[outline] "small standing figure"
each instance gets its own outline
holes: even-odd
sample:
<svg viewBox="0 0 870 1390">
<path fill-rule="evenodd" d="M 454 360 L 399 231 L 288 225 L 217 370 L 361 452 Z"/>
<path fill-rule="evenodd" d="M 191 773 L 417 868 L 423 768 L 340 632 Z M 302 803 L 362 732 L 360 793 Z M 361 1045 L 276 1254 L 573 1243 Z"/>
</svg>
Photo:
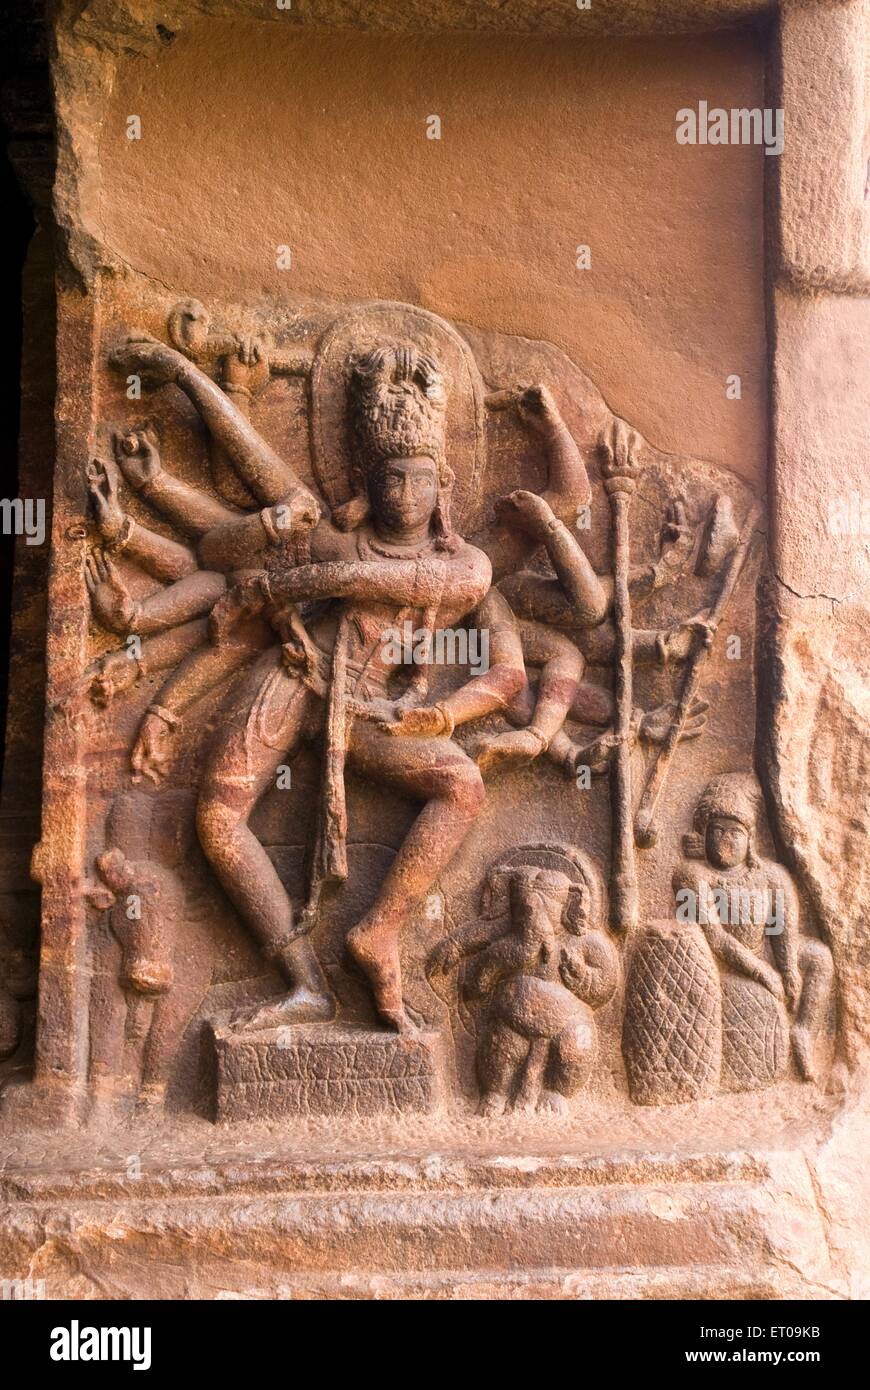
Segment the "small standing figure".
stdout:
<svg viewBox="0 0 870 1390">
<path fill-rule="evenodd" d="M 448 971 L 467 955 L 475 957 L 465 968 L 461 989 L 469 999 L 490 1000 L 476 1056 L 481 1093 L 480 1114 L 500 1115 L 508 1109 L 564 1112 L 567 1101 L 589 1078 L 597 1051 L 597 1033 L 593 1013 L 612 998 L 618 981 L 618 955 L 606 934 L 596 928 L 601 916 L 601 891 L 598 876 L 581 852 L 567 847 L 525 846 L 498 863 L 488 874 L 483 894 L 482 918 L 448 936 L 438 945 L 429 960 L 429 974 Z"/>
<path fill-rule="evenodd" d="M 752 774 L 736 773 L 719 776 L 706 787 L 695 810 L 694 835 L 686 837 L 685 851 L 701 863 L 682 863 L 672 879 L 677 897 L 678 919 L 698 922 L 719 965 L 722 990 L 722 1086 L 728 1090 L 748 1090 L 769 1084 L 785 1069 L 788 1045 L 782 1008 L 789 1014 L 791 1047 L 800 1075 L 807 1081 L 818 1078 L 817 1045 L 827 1023 L 833 988 L 834 970 L 830 949 L 821 941 L 799 933 L 799 903 L 792 880 L 782 865 L 760 858 L 755 847 L 761 792 Z"/>
<path fill-rule="evenodd" d="M 178 1046 L 212 980 L 213 953 L 205 931 L 208 907 L 199 890 L 201 880 L 193 845 L 193 805 L 187 791 L 166 792 L 156 797 L 136 790 L 117 795 L 107 817 L 105 848 L 96 856 L 95 874 L 86 891 L 91 906 L 103 919 L 94 922 L 90 1032 L 90 1074 L 96 1095 L 108 1105 L 130 1099 L 140 1113 L 163 1108 Z"/>
</svg>

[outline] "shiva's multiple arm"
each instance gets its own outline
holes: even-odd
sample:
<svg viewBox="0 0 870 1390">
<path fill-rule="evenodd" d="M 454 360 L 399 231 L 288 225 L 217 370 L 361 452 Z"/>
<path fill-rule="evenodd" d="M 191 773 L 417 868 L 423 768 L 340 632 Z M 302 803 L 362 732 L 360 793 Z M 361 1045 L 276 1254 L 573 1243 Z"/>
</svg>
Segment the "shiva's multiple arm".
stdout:
<svg viewBox="0 0 870 1390">
<path fill-rule="evenodd" d="M 487 630 L 489 634 L 490 665 L 486 673 L 473 678 L 440 702 L 440 708 L 446 712 L 454 727 L 498 710 L 503 710 L 524 686 L 526 678 L 519 632 L 508 605 L 496 590 L 490 590 L 479 607 L 473 620 L 481 631 Z"/>
<path fill-rule="evenodd" d="M 546 548 L 559 578 L 551 578 L 528 571 L 520 571 L 501 580 L 500 587 L 518 614 L 560 628 L 595 627 L 604 621 L 612 605 L 613 583 L 611 576 L 597 574 L 566 526 L 560 534 L 554 530 L 553 541 Z M 657 579 L 659 572 L 656 564 L 632 568 L 629 578 L 629 594 L 636 603 L 647 598 L 661 586 Z M 585 563 L 580 565 L 577 558 L 577 550 Z M 554 556 L 557 544 L 561 553 Z"/>
<path fill-rule="evenodd" d="M 517 490 L 499 501 L 496 513 L 527 538 L 533 548 L 544 546 L 557 577 L 549 579 L 529 572 L 514 572 L 501 580 L 500 587 L 518 615 L 552 624 L 560 616 L 571 614 L 571 626 L 595 627 L 604 620 L 608 607 L 608 593 L 572 531 L 555 516 L 546 499 L 524 490 Z"/>
<path fill-rule="evenodd" d="M 158 784 L 165 774 L 170 763 L 172 733 L 184 713 L 197 701 L 232 675 L 256 655 L 274 644 L 274 634 L 266 624 L 253 620 L 236 630 L 234 641 L 217 646 L 210 643 L 190 652 L 166 680 L 142 719 L 131 754 L 131 765 L 134 782 L 143 776 Z"/>
<path fill-rule="evenodd" d="M 589 504 L 591 496 L 591 489 L 587 472 L 582 456 L 574 438 L 555 406 L 546 438 L 548 461 L 548 481 L 542 496 L 557 517 L 572 525 L 576 519 L 578 508 Z"/>
<path fill-rule="evenodd" d="M 314 497 L 290 468 L 266 442 L 230 397 L 198 367 L 180 352 L 155 339 L 130 341 L 113 354 L 114 365 L 123 371 L 139 372 L 156 384 L 174 383 L 188 396 L 208 428 L 211 436 L 231 461 L 243 483 L 263 505 L 270 506 L 295 493 L 304 492 L 316 504 Z"/>
<path fill-rule="evenodd" d="M 306 492 L 316 507 L 316 500 L 293 471 L 267 443 L 227 393 L 193 363 L 179 353 L 174 382 L 187 394 L 207 426 L 212 437 L 229 458 L 246 486 L 263 505 L 273 505 L 297 492 Z"/>
<path fill-rule="evenodd" d="M 577 636 L 578 645 L 589 664 L 598 667 L 612 666 L 615 652 L 615 632 L 611 624 L 607 622 L 590 631 L 578 631 Z M 640 664 L 666 666 L 668 658 L 667 640 L 672 630 L 644 629 L 632 629 L 632 658 Z"/>
<path fill-rule="evenodd" d="M 347 538 L 337 531 L 327 519 L 319 519 L 319 508 L 309 493 L 303 492 L 273 506 L 239 516 L 208 531 L 201 539 L 198 550 L 201 562 L 208 568 L 227 573 L 240 570 L 261 568 L 264 548 L 279 549 L 295 542 L 303 532 L 308 534 L 310 551 L 319 560 L 339 558 L 345 553 L 352 554 Z M 290 566 L 297 564 L 296 557 L 287 559 Z"/>
<path fill-rule="evenodd" d="M 196 572 L 199 568 L 196 556 L 192 549 L 176 541 L 158 534 L 127 516 L 121 538 L 106 548 L 113 558 L 123 551 L 126 557 L 133 560 L 155 578 L 167 583 L 172 583 Z"/>
<path fill-rule="evenodd" d="M 556 573 L 556 579 L 551 581 L 571 606 L 576 626 L 594 628 L 604 621 L 608 611 L 609 597 L 606 589 L 575 537 L 564 523 L 553 518 L 542 538 L 550 561 Z"/>
<path fill-rule="evenodd" d="M 573 524 L 580 507 L 588 504 L 592 493 L 583 457 L 550 392 L 546 387 L 538 386 L 525 391 L 519 401 L 522 417 L 543 440 L 547 463 L 547 483 L 540 497 L 553 518 Z M 527 560 L 541 542 L 513 524 L 511 515 L 497 515 L 494 531 L 474 541 L 490 556 L 496 582 L 505 575 L 515 573 Z"/>
<path fill-rule="evenodd" d="M 140 674 L 145 675 L 172 667 L 190 652 L 207 640 L 207 625 L 205 619 L 200 619 L 180 624 L 151 638 L 142 644 L 138 661 Z"/>
<path fill-rule="evenodd" d="M 142 496 L 157 510 L 178 526 L 179 530 L 196 539 L 213 527 L 237 519 L 239 515 L 220 502 L 170 474 L 161 466 L 158 473 L 140 489 Z"/>
<path fill-rule="evenodd" d="M 155 435 L 148 430 L 117 435 L 116 456 L 129 485 L 187 534 L 198 540 L 199 565 L 207 569 L 224 573 L 243 568 L 260 568 L 263 549 L 296 536 L 299 530 L 309 530 L 319 519 L 319 506 L 307 489 L 291 493 L 282 501 L 254 513 L 238 512 L 172 476 L 163 468 Z M 196 555 L 186 547 L 163 538 L 127 518 L 127 533 L 114 548 L 127 550 L 155 574 L 161 566 L 161 576 L 173 580 L 197 567 Z"/>
<path fill-rule="evenodd" d="M 550 740 L 548 754 L 554 763 L 574 775 L 584 766 L 594 774 L 601 775 L 608 767 L 610 754 L 614 745 L 614 738 L 612 734 L 606 733 L 591 741 L 584 744 L 576 744 L 564 730 L 560 729 Z"/>
<path fill-rule="evenodd" d="M 148 636 L 208 614 L 225 591 L 226 583 L 223 575 L 207 571 L 197 571 L 150 596 L 136 605 L 134 614 L 128 626 L 129 631 Z"/>
<path fill-rule="evenodd" d="M 124 552 L 155 578 L 171 583 L 196 571 L 198 567 L 196 556 L 190 548 L 156 533 L 134 520 L 121 506 L 116 463 L 94 457 L 88 463 L 85 471 L 91 506 L 103 544 L 103 553 L 111 559 Z M 160 468 L 155 436 L 147 431 L 116 433 L 114 441 L 116 454 L 134 490 L 144 485 Z"/>
<path fill-rule="evenodd" d="M 612 606 L 613 590 L 612 575 L 597 575 L 579 544 L 574 532 L 557 519 L 545 500 L 527 492 L 517 491 L 499 503 L 500 515 L 510 517 L 538 543 L 544 545 L 557 578 L 519 571 L 503 579 L 500 586 L 518 615 L 556 627 L 594 629 L 603 623 Z M 629 592 L 634 602 L 641 602 L 678 577 L 693 547 L 695 534 L 687 522 L 684 505 L 678 499 L 668 506 L 661 534 L 659 559 L 646 565 L 632 567 L 629 577 Z"/>
<path fill-rule="evenodd" d="M 534 718 L 527 721 L 549 739 L 561 728 L 566 717 L 588 724 L 609 726 L 615 715 L 615 706 L 612 693 L 603 687 L 584 680 L 586 662 L 580 650 L 567 636 L 544 625 L 523 619 L 518 623 L 525 665 L 539 668 Z"/>
<path fill-rule="evenodd" d="M 259 587 L 262 601 L 282 603 L 333 598 L 346 598 L 360 601 L 391 602 L 425 609 L 434 605 L 458 618 L 471 611 L 481 602 L 490 587 L 491 569 L 487 557 L 476 548 L 465 545 L 454 555 L 409 560 L 394 558 L 379 560 L 328 560 L 318 563 L 300 565 L 272 577 L 260 576 L 252 584 Z"/>
<path fill-rule="evenodd" d="M 154 702 L 176 719 L 201 698 L 252 657 L 275 643 L 275 633 L 264 624 L 252 623 L 247 626 L 243 638 L 237 633 L 237 640 L 231 644 L 214 645 L 210 642 L 189 654 L 163 684 Z"/>
<path fill-rule="evenodd" d="M 150 428 L 117 432 L 114 443 L 116 458 L 128 485 L 157 510 L 169 518 L 183 533 L 197 539 L 213 527 L 240 519 L 245 514 L 236 512 L 222 503 L 168 473 L 161 462 L 157 437 Z"/>
<path fill-rule="evenodd" d="M 531 623 L 547 628 L 572 630 L 581 653 L 589 665 L 600 667 L 612 666 L 615 652 L 615 632 L 611 622 L 606 620 L 588 628 L 579 627 L 575 611 L 566 598 L 559 582 L 531 574 L 521 574 L 501 582 L 499 590 L 507 599 L 525 628 Z M 679 624 L 673 629 L 632 629 L 632 657 L 641 664 L 666 665 L 671 656 L 677 658 L 683 653 L 671 649 L 676 632 L 687 628 L 687 624 Z M 531 664 L 537 664 L 527 651 L 526 655 Z M 585 718 L 578 713 L 573 718 Z"/>
<path fill-rule="evenodd" d="M 145 636 L 185 623 L 210 611 L 225 590 L 225 581 L 223 575 L 199 570 L 180 579 L 142 600 L 134 600 L 113 560 L 105 552 L 93 551 L 86 557 L 85 576 L 94 615 L 104 628 L 122 634 Z"/>
<path fill-rule="evenodd" d="M 113 650 L 105 654 L 86 671 L 84 682 L 96 704 L 106 706 L 117 695 L 131 688 L 143 676 L 175 666 L 190 652 L 207 641 L 207 626 L 205 620 L 199 619 L 173 628 L 142 643 L 138 658 L 127 648 Z"/>
</svg>

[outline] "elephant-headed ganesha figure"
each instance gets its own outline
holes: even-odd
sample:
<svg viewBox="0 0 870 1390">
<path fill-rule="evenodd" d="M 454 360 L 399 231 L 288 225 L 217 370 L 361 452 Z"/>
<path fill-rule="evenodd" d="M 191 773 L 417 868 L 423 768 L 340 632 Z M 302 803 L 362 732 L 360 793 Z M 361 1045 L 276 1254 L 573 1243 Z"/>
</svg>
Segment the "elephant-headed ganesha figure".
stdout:
<svg viewBox="0 0 870 1390">
<path fill-rule="evenodd" d="M 603 923 L 603 894 L 597 871 L 584 853 L 567 846 L 528 845 L 513 851 L 490 869 L 483 889 L 480 917 L 439 942 L 427 965 L 431 975 L 443 974 L 462 962 L 459 989 L 467 1000 L 485 1004 L 476 1055 L 481 1114 L 498 1115 L 509 1109 L 561 1112 L 590 1076 L 599 1050 L 594 1012 L 612 999 L 619 980 L 619 957 Z"/>
</svg>

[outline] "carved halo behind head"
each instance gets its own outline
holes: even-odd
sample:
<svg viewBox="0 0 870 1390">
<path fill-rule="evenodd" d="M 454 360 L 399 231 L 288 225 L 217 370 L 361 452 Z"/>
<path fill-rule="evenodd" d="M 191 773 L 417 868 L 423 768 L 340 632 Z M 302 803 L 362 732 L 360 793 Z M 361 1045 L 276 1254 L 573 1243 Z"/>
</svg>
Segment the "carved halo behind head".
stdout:
<svg viewBox="0 0 870 1390">
<path fill-rule="evenodd" d="M 389 456 L 430 455 L 438 468 L 444 510 L 461 522 L 478 500 L 485 459 L 484 386 L 469 345 L 449 323 L 424 309 L 380 300 L 351 309 L 329 326 L 318 348 L 310 376 L 312 460 L 317 482 L 337 524 L 351 530 L 368 510 L 363 484 L 366 468 Z M 450 531 L 450 515 L 445 515 L 442 530 Z"/>
</svg>

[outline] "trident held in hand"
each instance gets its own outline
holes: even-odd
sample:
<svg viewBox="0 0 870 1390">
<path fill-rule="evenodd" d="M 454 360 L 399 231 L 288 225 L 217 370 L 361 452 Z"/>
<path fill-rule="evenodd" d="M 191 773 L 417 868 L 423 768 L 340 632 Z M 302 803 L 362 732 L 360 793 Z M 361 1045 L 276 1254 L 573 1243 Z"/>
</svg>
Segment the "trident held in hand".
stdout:
<svg viewBox="0 0 870 1390">
<path fill-rule="evenodd" d="M 613 616 L 615 631 L 615 698 L 616 704 L 615 743 L 610 760 L 611 806 L 611 926 L 615 931 L 626 932 L 638 923 L 638 892 L 634 835 L 631 763 L 631 726 L 633 707 L 632 670 L 632 626 L 629 590 L 630 541 L 629 518 L 630 503 L 640 469 L 638 459 L 641 437 L 621 419 L 615 418 L 609 434 L 600 441 L 603 455 L 602 474 L 605 490 L 610 500 L 612 524 Z"/>
</svg>

